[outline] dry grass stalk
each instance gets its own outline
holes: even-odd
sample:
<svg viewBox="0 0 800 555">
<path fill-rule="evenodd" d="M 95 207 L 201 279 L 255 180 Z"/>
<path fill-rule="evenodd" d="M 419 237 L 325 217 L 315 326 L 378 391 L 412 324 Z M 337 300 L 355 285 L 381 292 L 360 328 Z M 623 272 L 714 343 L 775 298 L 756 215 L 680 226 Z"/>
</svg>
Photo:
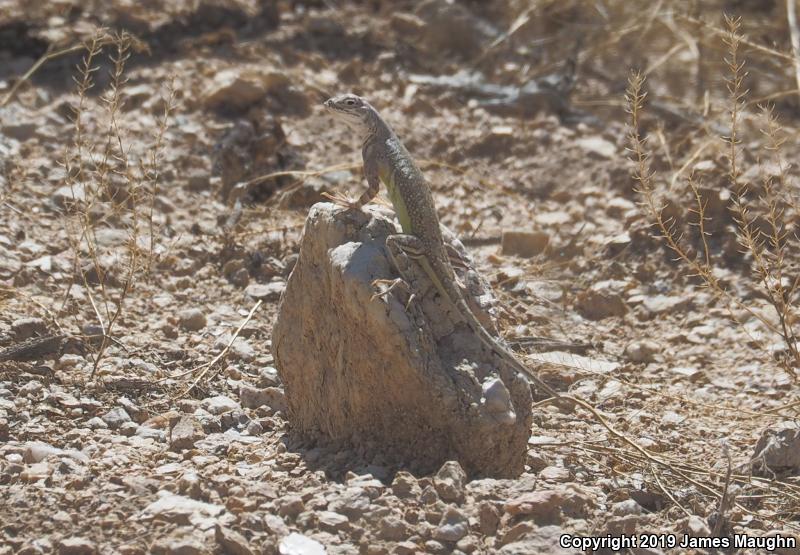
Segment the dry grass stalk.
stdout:
<svg viewBox="0 0 800 555">
<path fill-rule="evenodd" d="M 114 340 L 113 333 L 122 318 L 126 300 L 135 287 L 137 279 L 151 267 L 155 245 L 153 215 L 159 171 L 158 167 L 169 117 L 174 106 L 174 88 L 170 87 L 168 100 L 156 131 L 155 142 L 145 162 L 140 162 L 138 169 L 132 161 L 130 132 L 121 123 L 121 111 L 124 104 L 124 89 L 127 81 L 126 64 L 133 48 L 139 47 L 137 41 L 127 33 L 109 35 L 105 30 L 101 30 L 85 44 L 86 52 L 75 79 L 78 100 L 73 113 L 73 139 L 64 156 L 65 178 L 73 197 L 64 213 L 67 236 L 74 254 L 74 266 L 102 332 L 92 371 L 93 378 L 106 350 Z M 105 129 L 100 140 L 90 123 L 98 117 L 89 109 L 89 94 L 95 85 L 96 61 L 107 45 L 114 47 L 107 57 L 111 64 L 109 85 L 100 98 L 104 108 Z M 125 226 L 128 236 L 122 244 L 112 246 L 112 254 L 122 257 L 122 264 L 117 264 L 116 257 L 102 251 L 97 238 L 96 227 L 99 222 L 113 217 Z M 140 207 L 146 195 L 150 196 L 148 216 L 150 238 L 149 253 L 143 253 L 140 247 L 144 215 Z M 65 294 L 64 305 L 69 302 L 72 283 Z M 122 269 L 119 278 L 109 270 Z"/>
<path fill-rule="evenodd" d="M 771 177 L 763 176 L 761 186 L 762 192 L 757 202 L 751 199 L 754 185 L 744 181 L 739 152 L 740 138 L 739 133 L 747 93 L 743 85 L 746 74 L 739 50 L 743 41 L 740 31 L 740 19 L 726 16 L 727 30 L 724 40 L 728 53 L 726 61 L 730 73 L 727 79 L 730 134 L 722 139 L 726 142 L 728 167 L 727 178 L 732 195 L 731 208 L 736 226 L 736 237 L 743 253 L 752 260 L 754 284 L 766 298 L 774 311 L 774 321 L 725 288 L 714 271 L 715 263 L 708 239 L 711 234 L 707 228 L 707 204 L 694 177 L 690 173 L 685 182 L 694 200 L 688 210 L 691 215 L 690 225 L 696 229 L 696 240 L 700 252 L 691 246 L 690 240 L 664 212 L 666 204 L 656 188 L 646 139 L 640 131 L 641 115 L 646 95 L 642 74 L 632 74 L 626 95 L 627 110 L 630 115 L 629 148 L 634 166 L 633 175 L 644 211 L 655 224 L 660 236 L 686 270 L 688 277 L 697 277 L 710 292 L 727 305 L 735 322 L 742 323 L 734 314 L 733 309 L 743 311 L 781 338 L 787 354 L 781 365 L 792 378 L 797 379 L 797 370 L 800 366 L 800 354 L 792 325 L 800 278 L 787 282 L 787 258 L 791 247 L 796 249 L 797 237 L 788 233 L 784 207 L 789 206 L 796 213 L 797 202 L 790 190 L 786 165 L 780 152 L 784 141 L 780 128 L 771 110 L 764 109 L 766 147 L 779 171 L 776 184 Z"/>
</svg>

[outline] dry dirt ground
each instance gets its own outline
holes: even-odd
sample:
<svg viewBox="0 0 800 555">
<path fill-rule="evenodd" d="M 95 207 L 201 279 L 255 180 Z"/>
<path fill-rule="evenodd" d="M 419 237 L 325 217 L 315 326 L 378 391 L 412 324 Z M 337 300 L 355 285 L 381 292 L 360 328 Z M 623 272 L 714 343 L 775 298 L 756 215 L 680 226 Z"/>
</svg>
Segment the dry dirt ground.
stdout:
<svg viewBox="0 0 800 555">
<path fill-rule="evenodd" d="M 773 318 L 732 232 L 726 185 L 724 47 L 720 32 L 699 26 L 697 18 L 723 29 L 722 10 L 740 10 L 749 39 L 743 50 L 754 57 L 747 86 L 756 99 L 795 88 L 783 2 L 659 2 L 379 2 L 314 1 L 0 2 L 0 553 L 550 553 L 578 551 L 559 546 L 560 535 L 638 537 L 630 553 L 704 552 L 670 543 L 703 536 L 796 536 L 800 530 L 800 456 L 786 449 L 779 469 L 752 463 L 761 433 L 796 423 L 798 395 L 783 342 L 760 321 Z M 414 476 L 353 452 L 294 442 L 270 348 L 271 330 L 309 208 L 324 191 L 357 193 L 363 188 L 357 140 L 323 111 L 321 101 L 347 89 L 365 95 L 393 125 L 432 183 L 442 222 L 462 238 L 502 302 L 501 332 L 549 382 L 594 405 L 619 437 L 584 410 L 546 404 L 536 408 L 525 473 L 514 479 L 466 479 L 457 463 L 448 463 L 435 475 Z M 670 188 L 672 214 L 691 222 L 683 179 L 691 169 L 704 181 L 716 277 L 742 304 L 732 305 L 699 284 L 665 249 L 633 190 L 623 96 L 630 66 L 647 69 L 653 107 L 646 120 L 659 187 Z M 756 179 L 760 121 L 754 107 L 743 116 L 742 158 Z M 797 100 L 778 93 L 775 100 L 787 134 L 789 162 L 796 151 Z M 592 345 L 580 354 L 534 349 L 526 339 L 536 335 Z M 548 94 L 516 94 L 528 82 L 548 86 L 546 79 L 575 84 Z M 97 51 L 90 74 L 79 69 L 93 36 Z M 489 87 L 468 78 L 436 79 L 474 71 Z M 21 77 L 48 51 L 52 55 L 28 78 Z M 649 548 L 637 534 L 656 534 Z M 98 35 L 98 27 L 131 35 Z"/>
</svg>

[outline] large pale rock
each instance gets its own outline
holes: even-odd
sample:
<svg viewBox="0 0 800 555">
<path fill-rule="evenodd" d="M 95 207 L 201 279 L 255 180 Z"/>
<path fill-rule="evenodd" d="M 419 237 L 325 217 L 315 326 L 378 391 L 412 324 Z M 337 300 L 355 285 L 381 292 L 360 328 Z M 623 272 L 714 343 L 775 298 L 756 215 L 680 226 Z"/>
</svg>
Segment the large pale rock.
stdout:
<svg viewBox="0 0 800 555">
<path fill-rule="evenodd" d="M 447 460 L 458 460 L 468 475 L 512 476 L 522 472 L 531 423 L 530 388 L 526 380 L 484 347 L 446 299 L 442 299 L 418 265 L 401 255 L 400 262 L 415 294 L 409 303 L 409 292 L 400 285 L 383 298 L 374 298 L 374 279 L 393 279 L 398 275 L 388 258 L 384 239 L 397 231 L 395 224 L 370 207 L 366 212 L 345 211 L 323 202 L 311 208 L 305 227 L 299 258 L 290 276 L 277 319 L 272 340 L 274 359 L 285 389 L 288 415 L 294 431 L 302 437 L 345 444 L 368 453 L 379 454 L 391 464 L 422 472 L 433 472 Z M 488 289 L 472 270 L 460 276 L 475 297 L 487 303 Z M 494 395 L 489 403 L 484 391 L 495 391 L 502 386 L 509 395 Z M 459 242 L 451 242 L 457 251 L 464 251 Z"/>
</svg>

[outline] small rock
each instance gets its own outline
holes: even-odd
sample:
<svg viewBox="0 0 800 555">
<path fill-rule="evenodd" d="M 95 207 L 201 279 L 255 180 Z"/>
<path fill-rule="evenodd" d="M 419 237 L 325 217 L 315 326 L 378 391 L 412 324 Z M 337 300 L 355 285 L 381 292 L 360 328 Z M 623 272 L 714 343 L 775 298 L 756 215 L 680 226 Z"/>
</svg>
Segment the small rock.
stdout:
<svg viewBox="0 0 800 555">
<path fill-rule="evenodd" d="M 47 332 L 47 326 L 44 319 L 33 317 L 15 320 L 11 325 L 11 331 L 13 332 L 15 341 L 22 341 L 30 338 L 36 335 L 45 335 Z"/>
<path fill-rule="evenodd" d="M 28 464 L 40 462 L 52 455 L 60 455 L 65 454 L 63 450 L 42 442 L 33 442 L 28 444 L 23 455 L 23 461 Z"/>
<path fill-rule="evenodd" d="M 478 509 L 479 528 L 482 533 L 487 536 L 491 536 L 495 535 L 500 523 L 500 514 L 494 503 L 484 501 L 479 504 Z"/>
<path fill-rule="evenodd" d="M 646 340 L 634 341 L 628 344 L 625 349 L 625 355 L 631 362 L 638 363 L 648 363 L 654 361 L 654 356 L 661 351 L 660 345 L 654 341 L 645 339 Z"/>
<path fill-rule="evenodd" d="M 564 499 L 561 493 L 555 490 L 540 490 L 523 494 L 505 504 L 505 512 L 513 516 L 526 515 L 532 516 L 539 522 L 543 521 L 548 522 L 558 522 L 560 519 L 560 507 Z"/>
<path fill-rule="evenodd" d="M 9 425 L 8 420 L 4 418 L 0 418 L 0 442 L 4 442 L 9 440 L 10 435 L 9 434 Z"/>
<path fill-rule="evenodd" d="M 269 406 L 273 411 L 287 412 L 287 406 L 284 392 L 281 388 L 271 387 L 260 389 L 255 388 L 244 385 L 240 389 L 240 399 L 242 407 L 253 409 L 263 406 Z"/>
<path fill-rule="evenodd" d="M 123 423 L 132 422 L 132 419 L 124 409 L 120 407 L 115 407 L 101 417 L 108 427 L 114 430 L 118 429 Z"/>
<path fill-rule="evenodd" d="M 281 516 L 295 517 L 305 510 L 305 504 L 299 495 L 288 495 L 276 501 L 278 505 L 278 514 Z"/>
<path fill-rule="evenodd" d="M 335 534 L 340 531 L 346 530 L 349 526 L 349 521 L 348 517 L 338 513 L 330 511 L 319 511 L 317 514 L 317 518 L 321 529 Z"/>
<path fill-rule="evenodd" d="M 413 497 L 417 496 L 421 491 L 417 480 L 413 475 L 406 471 L 398 471 L 395 476 L 391 486 L 393 494 L 400 498 Z"/>
<path fill-rule="evenodd" d="M 58 544 L 58 551 L 59 555 L 93 555 L 97 552 L 97 548 L 94 543 L 87 539 L 79 537 L 61 539 Z"/>
<path fill-rule="evenodd" d="M 160 498 L 147 506 L 142 513 L 143 518 L 153 518 L 181 525 L 188 525 L 191 521 L 201 518 L 213 518 L 222 514 L 226 510 L 223 506 L 196 500 L 161 490 L 158 494 Z"/>
<path fill-rule="evenodd" d="M 189 331 L 198 331 L 206 327 L 207 321 L 205 314 L 200 310 L 196 308 L 184 309 L 178 313 L 178 316 L 181 327 Z"/>
<path fill-rule="evenodd" d="M 193 448 L 196 442 L 206 436 L 201 423 L 196 418 L 187 415 L 181 417 L 170 431 L 170 449 L 174 451 L 179 451 Z"/>
<path fill-rule="evenodd" d="M 216 73 L 210 86 L 204 95 L 203 104 L 208 109 L 219 109 L 236 111 L 245 109 L 264 98 L 268 89 L 263 77 L 252 71 L 233 69 L 227 69 Z"/>
<path fill-rule="evenodd" d="M 617 155 L 617 151 L 615 145 L 607 140 L 599 136 L 589 136 L 579 138 L 574 141 L 574 144 L 584 150 L 588 153 L 594 155 L 595 158 L 606 159 L 614 159 Z"/>
<path fill-rule="evenodd" d="M 220 415 L 227 412 L 235 410 L 241 410 L 241 405 L 227 396 L 220 395 L 218 396 L 210 397 L 202 400 L 201 405 L 205 411 L 213 415 Z"/>
<path fill-rule="evenodd" d="M 592 320 L 601 320 L 610 317 L 620 317 L 625 315 L 627 311 L 627 307 L 624 301 L 620 295 L 612 292 L 603 292 L 591 289 L 582 292 L 577 295 L 576 302 L 576 308 L 583 317 Z"/>
<path fill-rule="evenodd" d="M 269 366 L 264 368 L 259 371 L 259 379 L 258 386 L 262 388 L 271 387 L 276 387 L 281 385 L 281 382 L 277 372 L 276 368 Z"/>
<path fill-rule="evenodd" d="M 539 472 L 539 477 L 545 480 L 556 482 L 566 482 L 570 480 L 570 472 L 565 468 L 554 466 L 548 466 Z"/>
<path fill-rule="evenodd" d="M 657 295 L 648 297 L 643 300 L 643 307 L 653 316 L 670 313 L 688 308 L 691 303 L 691 299 L 674 296 Z"/>
<path fill-rule="evenodd" d="M 86 194 L 83 185 L 79 184 L 74 184 L 73 186 L 65 185 L 56 190 L 51 196 L 51 201 L 57 208 L 69 210 L 77 204 L 85 202 L 86 198 Z"/>
<path fill-rule="evenodd" d="M 697 537 L 710 537 L 711 532 L 706 522 L 700 517 L 696 515 L 692 515 L 688 517 L 685 526 L 685 530 L 690 536 Z"/>
<path fill-rule="evenodd" d="M 108 424 L 99 417 L 93 417 L 86 422 L 86 426 L 90 429 L 94 430 L 105 429 L 109 428 Z"/>
<path fill-rule="evenodd" d="M 469 526 L 467 517 L 460 511 L 456 508 L 451 506 L 444 513 L 438 527 L 433 533 L 434 539 L 446 542 L 457 542 L 468 534 Z"/>
<path fill-rule="evenodd" d="M 413 531 L 410 525 L 399 517 L 392 515 L 381 518 L 378 524 L 379 528 L 376 536 L 383 541 L 396 542 L 403 541 L 410 537 Z"/>
<path fill-rule="evenodd" d="M 550 235 L 543 231 L 504 230 L 502 234 L 501 245 L 502 253 L 506 255 L 512 255 L 528 258 L 541 254 L 546 250 L 550 240 Z"/>
<path fill-rule="evenodd" d="M 279 299 L 286 287 L 285 282 L 280 281 L 278 282 L 272 282 L 264 284 L 256 283 L 249 285 L 245 290 L 245 295 L 257 300 L 271 301 Z"/>
<path fill-rule="evenodd" d="M 466 473 L 457 461 L 446 461 L 434 478 L 434 486 L 440 498 L 447 502 L 462 502 L 464 499 L 464 489 L 467 479 Z"/>
<path fill-rule="evenodd" d="M 772 474 L 787 475 L 795 475 L 800 474 L 800 429 L 787 424 L 781 427 L 767 429 L 763 431 L 756 445 L 752 462 L 753 472 L 761 476 L 768 476 Z"/>
<path fill-rule="evenodd" d="M 280 555 L 326 555 L 327 551 L 323 545 L 317 541 L 295 532 L 293 532 L 279 542 L 279 551 Z"/>
<path fill-rule="evenodd" d="M 120 435 L 127 437 L 131 437 L 135 435 L 138 430 L 139 426 L 134 422 L 126 422 L 121 425 L 118 431 Z"/>
<path fill-rule="evenodd" d="M 436 490 L 433 485 L 427 485 L 422 491 L 420 495 L 420 502 L 426 505 L 431 505 L 439 501 L 439 497 Z"/>
<path fill-rule="evenodd" d="M 215 527 L 215 538 L 220 547 L 228 554 L 235 555 L 253 555 L 254 552 L 249 548 L 249 543 L 243 535 L 235 531 L 217 524 Z"/>
<path fill-rule="evenodd" d="M 640 515 L 644 513 L 644 508 L 639 503 L 632 499 L 630 499 L 615 503 L 611 507 L 612 514 L 619 516 Z"/>
<path fill-rule="evenodd" d="M 141 425 L 137 429 L 135 436 L 145 439 L 152 439 L 158 442 L 164 442 L 166 439 L 166 435 L 164 431 L 148 426 Z"/>
</svg>

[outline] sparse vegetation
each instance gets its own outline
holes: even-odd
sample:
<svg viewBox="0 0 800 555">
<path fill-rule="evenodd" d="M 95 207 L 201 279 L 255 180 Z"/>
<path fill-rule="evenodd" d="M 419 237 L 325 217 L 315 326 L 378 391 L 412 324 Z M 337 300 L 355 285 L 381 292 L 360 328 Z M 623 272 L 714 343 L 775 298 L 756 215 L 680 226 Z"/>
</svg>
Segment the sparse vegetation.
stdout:
<svg viewBox="0 0 800 555">
<path fill-rule="evenodd" d="M 784 135 L 772 108 L 763 105 L 760 109 L 767 161 L 777 169 L 776 175 L 767 175 L 761 158 L 757 160 L 760 182 L 754 183 L 743 177 L 741 149 L 741 121 L 747 105 L 743 81 L 746 74 L 744 61 L 741 55 L 740 18 L 727 17 L 728 32 L 724 39 L 729 52 L 726 62 L 730 72 L 727 82 L 729 107 L 729 135 L 720 139 L 727 145 L 727 189 L 731 192 L 729 209 L 732 213 L 736 224 L 733 230 L 746 264 L 750 267 L 751 288 L 759 290 L 773 311 L 771 316 L 758 311 L 744 298 L 730 291 L 717 276 L 715 269 L 719 256 L 710 245 L 713 233 L 708 230 L 707 197 L 702 194 L 697 180 L 690 171 L 685 180 L 692 203 L 686 207 L 688 228 L 681 228 L 674 217 L 665 215 L 667 202 L 657 189 L 655 173 L 650 169 L 647 142 L 641 131 L 641 120 L 645 97 L 643 76 L 637 72 L 630 77 L 627 95 L 628 112 L 631 118 L 629 140 L 635 166 L 634 176 L 644 209 L 657 227 L 660 235 L 691 277 L 697 277 L 714 296 L 724 301 L 731 309 L 731 318 L 742 324 L 737 312 L 742 311 L 761 322 L 764 327 L 781 338 L 786 351 L 777 360 L 788 374 L 797 379 L 800 366 L 800 355 L 795 327 L 800 296 L 800 276 L 797 272 L 799 238 L 793 221 L 798 215 L 795 186 L 788 176 L 788 165 L 783 154 Z M 774 355 L 764 341 L 759 341 L 768 356 Z"/>
</svg>

